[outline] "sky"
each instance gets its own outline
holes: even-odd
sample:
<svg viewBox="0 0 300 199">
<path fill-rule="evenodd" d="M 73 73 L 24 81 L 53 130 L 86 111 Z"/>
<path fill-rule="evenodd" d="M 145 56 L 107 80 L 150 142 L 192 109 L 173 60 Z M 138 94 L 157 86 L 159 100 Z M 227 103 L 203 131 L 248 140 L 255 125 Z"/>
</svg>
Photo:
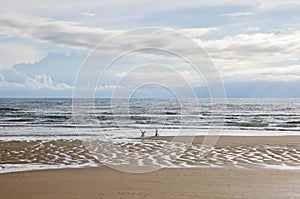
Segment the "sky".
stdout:
<svg viewBox="0 0 300 199">
<path fill-rule="evenodd" d="M 138 97 L 167 97 L 171 96 L 188 97 L 208 97 L 221 96 L 241 98 L 300 98 L 300 0 L 265 0 L 243 1 L 225 0 L 213 1 L 209 0 L 195 1 L 168 0 L 162 1 L 114 0 L 106 1 L 60 0 L 46 1 L 28 0 L 22 1 L 12 0 L 0 3 L 0 97 L 74 97 L 74 93 L 81 97 L 93 96 L 100 97 L 125 96 L 129 94 Z"/>
</svg>

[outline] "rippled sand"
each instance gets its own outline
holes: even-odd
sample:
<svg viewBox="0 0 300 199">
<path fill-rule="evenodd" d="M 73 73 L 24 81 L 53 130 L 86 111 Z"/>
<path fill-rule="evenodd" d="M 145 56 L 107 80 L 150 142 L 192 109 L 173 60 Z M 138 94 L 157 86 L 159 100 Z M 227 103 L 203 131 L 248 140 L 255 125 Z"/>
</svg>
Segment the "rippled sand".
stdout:
<svg viewBox="0 0 300 199">
<path fill-rule="evenodd" d="M 298 144 L 299 137 L 267 137 L 265 140 L 264 137 L 224 137 L 220 139 L 216 146 L 207 146 L 201 144 L 201 137 L 197 137 L 193 144 L 189 144 L 178 142 L 172 142 L 170 137 L 158 137 L 154 138 L 115 141 L 113 142 L 98 141 L 62 140 L 36 141 L 1 141 L 0 146 L 1 150 L 0 155 L 1 172 L 4 173 L 10 169 L 13 165 L 46 165 L 73 166 L 88 165 L 129 166 L 152 166 L 156 168 L 168 168 L 211 167 L 265 167 L 287 169 L 300 169 L 300 144 Z"/>
<path fill-rule="evenodd" d="M 82 164 L 96 161 L 89 153 L 85 147 L 83 146 L 81 141 L 77 140 L 70 140 L 72 141 L 64 140 L 53 140 L 49 141 L 4 141 L 0 142 L 1 150 L 0 152 L 1 156 L 0 164 L 26 164 L 30 163 L 35 164 L 46 164 L 50 165 L 63 164 L 67 165 L 74 164 Z"/>
</svg>

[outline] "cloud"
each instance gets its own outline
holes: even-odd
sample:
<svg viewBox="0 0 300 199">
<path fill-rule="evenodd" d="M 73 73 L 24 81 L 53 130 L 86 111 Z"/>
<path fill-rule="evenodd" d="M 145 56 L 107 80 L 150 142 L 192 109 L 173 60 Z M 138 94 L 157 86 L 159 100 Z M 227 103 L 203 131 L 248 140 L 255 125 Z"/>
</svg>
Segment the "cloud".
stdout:
<svg viewBox="0 0 300 199">
<path fill-rule="evenodd" d="M 253 1 L 241 0 L 217 0 L 219 1 L 203 0 L 199 1 L 191 0 L 181 1 L 183 0 L 167 0 L 163 1 L 155 0 L 146 0 L 142 3 L 135 0 L 128 0 L 124 1 L 120 0 L 101 1 L 93 0 L 88 1 L 80 0 L 76 0 L 76 2 L 69 0 L 58 1 L 58 0 L 43 2 L 36 0 L 28 0 L 21 2 L 17 0 L 11 0 L 0 6 L 0 13 L 8 15 L 9 14 L 15 15 L 16 14 L 29 15 L 36 18 L 48 16 L 48 18 L 66 20 L 72 19 L 72 20 L 85 23 L 92 27 L 98 26 L 112 28 L 146 26 L 150 24 L 140 23 L 144 17 L 154 16 L 160 13 L 168 15 L 169 12 L 179 11 L 179 17 L 181 17 L 183 11 L 193 12 L 193 10 L 203 7 L 210 8 L 218 8 L 225 9 L 229 7 L 238 8 L 252 8 L 255 10 L 277 9 L 278 8 L 299 5 L 300 1 L 294 0 L 285 1 L 283 0 L 276 1 L 268 0 L 257 0 Z M 199 28 L 199 23 L 203 23 L 208 25 L 212 24 L 212 16 L 209 20 L 197 20 L 191 19 Z M 187 20 L 181 21 L 175 16 L 176 19 L 173 25 L 180 26 L 188 26 L 190 27 Z M 82 13 L 91 13 L 97 15 L 97 17 L 88 17 L 81 14 Z M 164 25 L 162 19 L 157 18 L 158 26 Z M 174 18 L 174 16 L 167 16 L 170 20 Z M 237 10 L 234 9 L 227 12 L 234 12 Z M 207 19 L 207 14 L 203 16 Z M 167 23 L 165 25 L 169 25 L 172 23 Z M 205 14 L 207 12 L 204 8 Z M 220 14 L 218 12 L 216 16 Z"/>
<path fill-rule="evenodd" d="M 12 68 L 13 69 L 6 69 L 1 71 L 0 76 L 1 77 L 0 82 L 0 88 L 8 88 L 12 89 L 19 88 L 41 89 L 58 90 L 66 90 L 73 89 L 73 87 L 64 83 L 57 83 L 53 81 L 51 77 L 43 73 L 34 75 L 34 77 L 29 77 L 24 74 L 19 72 Z"/>
<path fill-rule="evenodd" d="M 82 55 L 49 54 L 48 56 L 35 64 L 18 65 L 11 68 L 3 69 L 0 73 L 0 84 L 1 96 L 7 96 L 14 97 L 18 96 L 27 97 L 37 96 L 58 97 L 72 97 L 72 83 L 66 83 L 65 81 L 71 82 L 74 80 L 64 80 L 65 75 L 70 73 L 75 74 L 78 67 L 73 67 L 76 62 L 72 62 L 78 55 L 82 60 Z M 300 68 L 299 64 L 287 66 L 267 67 L 255 67 L 255 62 L 250 68 L 246 67 L 233 65 L 234 61 L 230 60 L 225 64 L 221 61 L 224 65 L 222 72 L 226 80 L 225 85 L 227 89 L 228 97 L 294 97 L 300 96 L 294 91 L 297 90 L 299 84 Z M 175 89 L 185 94 L 187 87 L 180 87 L 179 81 L 181 81 L 176 75 L 158 68 L 154 69 L 150 67 L 148 70 L 141 69 L 134 71 L 129 75 L 128 73 L 114 73 L 116 77 L 108 75 L 109 80 L 116 79 L 110 82 L 103 81 L 97 88 L 97 97 L 110 97 L 113 89 L 128 89 L 128 86 L 135 86 L 139 85 L 143 82 L 159 82 L 174 87 L 179 86 Z M 177 71 L 180 76 L 190 82 L 195 86 L 201 79 L 192 72 L 188 70 Z M 155 97 L 163 97 L 162 93 L 157 94 L 157 89 L 147 87 L 146 91 L 140 96 Z M 127 75 L 125 84 L 117 84 L 117 80 Z M 52 71 L 62 74 L 62 78 L 57 78 L 57 74 Z M 25 74 L 25 70 L 31 68 L 32 72 Z M 62 60 L 63 64 L 61 65 L 59 60 Z M 87 90 L 91 88 L 87 84 Z M 202 95 L 205 92 L 201 90 Z M 185 97 L 189 96 L 188 93 Z"/>
<path fill-rule="evenodd" d="M 267 33 L 243 34 L 239 34 L 232 36 L 225 36 L 224 38 L 217 40 L 209 40 L 205 41 L 201 40 L 196 41 L 207 50 L 213 54 L 217 54 L 228 58 L 252 59 L 254 61 L 266 61 L 266 57 L 268 59 L 284 60 L 287 59 L 298 58 L 300 51 L 300 31 L 290 31 L 283 33 L 273 33 L 275 32 Z"/>
<path fill-rule="evenodd" d="M 76 22 L 68 21 L 52 21 L 48 19 L 42 18 L 35 19 L 33 18 L 22 16 L 5 16 L 1 15 L 0 18 L 1 27 L 0 30 L 0 35 L 8 36 L 7 35 L 18 37 L 21 37 L 46 42 L 54 43 L 62 45 L 69 47 L 83 49 L 91 49 L 95 47 L 95 45 L 102 41 L 108 37 L 121 31 L 118 30 L 108 30 L 100 28 L 91 28 L 83 26 Z"/>
<path fill-rule="evenodd" d="M 48 76 L 50 76 L 54 82 L 63 82 L 67 84 L 72 85 L 75 79 L 77 72 L 79 69 L 81 64 L 84 60 L 86 58 L 86 54 L 82 53 L 72 53 L 68 54 L 62 53 L 49 53 L 48 55 L 39 60 L 32 64 L 18 64 L 13 67 L 15 70 L 26 75 L 27 76 L 32 78 L 36 75 L 44 73 Z"/>
<path fill-rule="evenodd" d="M 142 15 L 156 12 L 192 8 L 204 6 L 219 6 L 242 5 L 247 5 L 264 7 L 279 7 L 285 5 L 292 5 L 299 4 L 299 0 L 257 0 L 253 1 L 245 0 L 220 0 L 216 1 L 206 0 L 197 1 L 193 0 L 167 0 L 163 1 L 157 0 L 145 0 L 142 2 L 134 0 L 114 0 L 104 1 L 92 0 L 88 1 L 82 0 L 76 0 L 75 4 L 73 0 L 68 0 L 58 1 L 60 0 L 47 1 L 42 3 L 38 0 L 27 0 L 22 2 L 15 0 L 8 1 L 0 7 L 0 13 L 8 12 L 13 10 L 17 13 L 27 14 L 31 14 L 35 16 L 40 15 L 48 16 L 50 15 L 57 16 L 66 15 L 70 16 L 71 14 L 91 11 L 94 13 L 100 13 L 105 15 L 108 13 L 113 13 L 116 18 L 121 16 L 125 18 L 132 18 L 134 15 L 137 19 Z"/>
<path fill-rule="evenodd" d="M 217 30 L 217 28 L 188 28 L 183 29 L 176 29 L 174 30 L 182 33 L 189 37 L 193 38 L 204 48 L 209 52 L 221 56 L 234 58 L 261 57 L 263 58 L 276 56 L 279 59 L 283 59 L 280 55 L 297 57 L 300 49 L 300 43 L 298 42 L 300 37 L 300 31 L 289 31 L 285 33 L 276 33 L 272 32 L 268 33 L 243 34 L 239 34 L 232 36 L 228 35 L 221 39 L 217 40 L 201 40 L 201 38 L 196 38 Z M 17 37 L 23 37 L 41 41 L 45 41 L 74 48 L 79 48 L 89 50 L 96 46 L 95 45 L 111 36 L 126 31 L 124 30 L 110 30 L 99 28 L 91 28 L 83 26 L 75 22 L 65 21 L 52 21 L 45 19 L 35 19 L 23 17 L 21 20 L 19 17 L 0 16 L 0 22 L 2 23 L 2 27 L 9 29 L 11 34 Z M 168 37 L 173 35 L 161 35 L 154 37 L 156 33 L 153 31 L 153 37 L 148 36 L 147 33 L 143 34 L 135 35 L 128 33 L 123 34 L 121 39 L 132 41 L 132 49 L 141 47 L 148 42 L 159 43 L 166 48 L 177 46 L 187 51 L 189 47 L 178 43 L 170 43 L 169 38 Z M 114 52 L 116 48 L 123 48 L 120 42 L 112 44 L 105 51 L 109 53 L 109 51 Z M 145 35 L 154 41 L 145 41 Z M 124 50 L 129 47 L 124 46 Z"/>
<path fill-rule="evenodd" d="M 6 42 L 0 42 L 0 61 L 1 59 L 0 65 L 0 69 L 2 68 L 11 67 L 15 64 L 20 63 L 31 63 L 37 61 L 40 57 L 39 52 L 34 48 L 29 46 L 16 43 Z"/>
<path fill-rule="evenodd" d="M 300 49 L 300 31 L 296 30 L 288 30 L 280 32 L 275 32 L 228 35 L 218 39 L 203 39 L 201 36 L 217 30 L 217 28 L 186 28 L 176 30 L 191 38 L 207 51 L 209 55 L 217 65 L 225 77 L 232 78 L 237 78 L 245 75 L 249 78 L 257 79 L 260 78 L 272 80 L 276 79 L 285 78 L 291 80 L 299 79 L 298 75 L 291 74 L 291 72 L 287 73 L 291 66 L 299 65 Z M 111 30 L 99 28 L 93 28 L 87 27 L 75 22 L 67 21 L 52 21 L 48 19 L 36 19 L 25 17 L 20 18 L 16 16 L 0 16 L 0 21 L 4 30 L 14 36 L 28 38 L 40 41 L 44 41 L 75 48 L 90 50 L 98 43 L 117 33 L 125 32 L 125 30 Z M 195 57 L 200 57 L 184 39 L 180 38 L 174 42 L 169 35 L 160 34 L 160 31 L 154 31 L 150 34 L 147 32 L 136 34 L 126 33 L 121 36 L 119 40 L 106 46 L 102 53 L 106 54 L 118 52 L 123 52 L 129 49 L 136 49 L 141 48 L 150 43 L 154 46 L 160 46 L 165 49 L 174 49 L 179 52 L 183 52 Z M 148 59 L 155 60 L 164 60 L 166 56 L 162 53 L 150 52 L 144 53 Z M 275 67 L 276 63 L 282 63 L 282 69 L 271 75 L 266 75 L 260 71 L 264 68 L 270 68 L 270 70 Z M 284 62 L 290 62 L 291 60 L 295 61 L 292 65 Z M 122 46 L 123 41 L 131 41 Z M 254 74 L 258 74 L 256 78 Z"/>
<path fill-rule="evenodd" d="M 79 13 L 84 16 L 91 17 L 95 16 L 95 14 L 90 12 L 81 12 L 83 13 Z"/>
<path fill-rule="evenodd" d="M 27 87 L 39 89 L 45 89 L 43 88 L 54 90 L 58 90 L 73 89 L 73 87 L 68 85 L 64 83 L 57 83 L 53 82 L 52 78 L 43 73 L 44 74 L 35 75 L 35 77 L 33 78 L 28 78 L 26 86 Z"/>
<path fill-rule="evenodd" d="M 244 34 L 240 34 L 232 36 L 225 36 L 224 38 L 217 40 L 209 40 L 205 41 L 197 39 L 198 44 L 206 49 L 213 60 L 225 77 L 231 79 L 242 78 L 266 80 L 284 80 L 282 81 L 300 79 L 299 73 L 300 69 L 299 67 L 300 47 L 300 31 L 289 31 L 282 33 L 266 33 Z"/>
<path fill-rule="evenodd" d="M 290 65 L 292 66 L 274 67 L 260 68 L 256 68 L 246 69 L 246 68 L 238 70 L 234 70 L 226 71 L 224 75 L 228 78 L 232 80 L 246 80 L 244 79 L 253 80 L 258 80 L 277 81 L 286 82 L 291 81 L 300 80 L 300 65 Z"/>
<path fill-rule="evenodd" d="M 299 78 L 299 75 L 288 76 L 285 72 L 291 70 L 291 68 L 296 69 L 295 65 L 299 65 L 300 47 L 300 31 L 290 31 L 292 32 L 280 33 L 266 33 L 244 34 L 240 34 L 233 36 L 227 36 L 219 40 L 210 40 L 206 41 L 198 40 L 199 45 L 204 47 L 215 62 L 222 73 L 229 78 L 246 77 L 267 79 L 271 80 L 283 78 L 287 79 L 292 79 Z M 270 75 L 259 75 L 267 68 L 268 68 Z M 254 77 L 256 73 L 256 77 Z"/>
<path fill-rule="evenodd" d="M 2 25 L 0 29 L 0 35 L 9 35 L 17 37 L 21 37 L 26 38 L 63 45 L 68 47 L 89 50 L 93 49 L 95 46 L 104 40 L 116 34 L 127 31 L 125 30 L 111 30 L 99 28 L 90 28 L 82 25 L 76 22 L 68 21 L 52 21 L 48 19 L 41 18 L 35 19 L 27 17 L 21 16 L 0 16 L 0 21 Z M 184 34 L 189 37 L 199 37 L 214 31 L 218 28 L 186 28 L 184 29 L 176 29 L 176 31 L 180 32 Z M 133 45 L 140 46 L 144 41 L 139 40 L 138 36 L 128 34 L 124 34 L 124 39 L 134 39 Z M 115 46 L 112 46 L 112 51 Z M 168 29 L 175 30 L 171 28 L 170 28 Z M 165 42 L 161 40 L 160 42 Z"/>
<path fill-rule="evenodd" d="M 234 12 L 232 13 L 227 13 L 220 16 L 224 16 L 233 17 L 245 16 L 254 15 L 254 13 L 252 12 Z"/>
<path fill-rule="evenodd" d="M 171 30 L 175 30 L 192 39 L 206 50 L 226 80 L 273 81 L 292 82 L 300 79 L 299 69 L 300 65 L 300 32 L 297 23 L 297 10 L 300 0 L 262 0 L 250 1 L 222 0 L 218 1 L 170 0 L 163 1 L 153 0 L 148 0 L 141 2 L 134 0 L 123 1 L 119 0 L 101 1 L 93 0 L 89 1 L 79 0 L 74 5 L 74 1 L 66 0 L 62 1 L 54 0 L 41 3 L 36 0 L 22 2 L 15 0 L 8 1 L 0 7 L 0 37 L 6 40 L 13 41 L 23 39 L 20 43 L 12 42 L 6 42 L 0 43 L 0 71 L 1 88 L 22 88 L 45 89 L 59 91 L 70 90 L 78 68 L 85 55 L 80 56 L 52 56 L 50 61 L 46 59 L 36 62 L 40 57 L 38 51 L 33 47 L 21 42 L 28 40 L 39 41 L 34 44 L 38 46 L 42 42 L 60 45 L 73 49 L 91 50 L 99 43 L 112 36 L 126 31 L 130 27 L 136 27 L 149 24 L 151 16 L 157 16 L 152 19 L 160 26 L 164 24 L 162 17 L 167 19 L 166 25 L 174 24 Z M 125 34 L 116 42 L 106 47 L 101 54 L 110 54 L 142 47 L 148 43 L 168 49 L 174 49 L 180 52 L 185 52 L 194 57 L 200 56 L 182 40 L 175 42 L 166 35 L 161 35 L 154 33 L 146 42 L 143 37 L 149 33 L 143 34 Z M 183 77 L 192 81 L 197 80 L 194 73 L 181 63 L 176 60 L 169 61 L 171 56 L 160 52 L 147 52 L 139 53 L 141 62 L 129 60 L 126 64 L 120 63 L 111 71 L 103 85 L 100 85 L 98 89 L 107 91 L 119 87 L 114 84 L 116 79 L 114 75 L 126 71 L 127 65 L 146 62 L 163 61 L 177 69 L 182 69 L 178 73 Z M 141 72 L 133 74 L 131 81 L 136 84 L 144 80 L 164 80 L 169 84 L 175 84 L 177 79 L 168 73 L 150 71 L 146 73 Z M 3 71 L 8 67 L 12 68 L 10 73 Z M 20 64 L 13 67 L 15 63 L 31 63 L 35 64 Z M 122 46 L 122 41 L 130 41 Z M 45 47 L 48 51 L 48 45 L 41 44 Z M 72 64 L 66 60 L 73 60 Z M 90 69 L 89 74 L 95 71 Z M 288 28 L 297 27 L 293 30 Z M 155 34 L 160 36 L 155 38 Z M 119 88 L 124 88 L 125 84 Z"/>
</svg>

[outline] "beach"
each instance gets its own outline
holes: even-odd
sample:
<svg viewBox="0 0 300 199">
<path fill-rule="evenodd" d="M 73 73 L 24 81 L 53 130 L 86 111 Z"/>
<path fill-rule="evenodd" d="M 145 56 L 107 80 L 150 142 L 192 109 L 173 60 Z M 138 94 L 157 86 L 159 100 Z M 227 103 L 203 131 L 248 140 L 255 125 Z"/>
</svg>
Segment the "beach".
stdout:
<svg viewBox="0 0 300 199">
<path fill-rule="evenodd" d="M 18 141 L 1 141 L 0 164 L 1 164 L 0 173 L 37 169 L 91 166 L 112 165 L 112 167 L 119 166 L 124 166 L 126 167 L 135 166 L 140 169 L 147 166 L 155 168 L 149 170 L 157 170 L 157 168 L 198 168 L 223 167 L 260 168 L 277 168 L 279 169 L 300 168 L 300 136 L 222 136 L 218 137 L 210 136 L 197 136 L 193 137 L 187 136 L 178 137 L 170 136 L 160 136 L 156 137 L 149 137 L 106 141 L 94 139 L 88 140 L 71 139 Z M 211 140 L 216 141 L 214 146 L 205 145 L 205 140 Z M 144 172 L 144 170 L 138 171 L 135 172 Z"/>
<path fill-rule="evenodd" d="M 5 165 L 14 165 L 31 163 L 58 166 L 65 165 L 54 169 L 40 167 L 35 171 L 12 172 L 4 173 L 0 174 L 0 198 L 109 198 L 221 198 L 300 198 L 300 136 L 221 136 L 215 146 L 202 157 L 200 153 L 204 136 L 196 136 L 193 143 L 185 152 L 174 159 L 165 157 L 168 150 L 164 151 L 157 146 L 181 146 L 180 144 L 172 141 L 175 137 L 169 136 L 158 137 L 147 137 L 143 139 L 138 138 L 126 143 L 115 142 L 111 148 L 109 144 L 100 143 L 102 153 L 108 153 L 104 149 L 111 150 L 111 156 L 115 156 L 112 151 L 114 146 L 119 152 L 122 148 L 124 153 L 115 159 L 130 158 L 134 160 L 147 159 L 147 154 L 162 167 L 167 167 L 144 173 L 131 173 L 118 171 L 107 166 L 103 163 L 104 159 L 98 159 L 87 149 L 87 145 L 78 140 L 55 140 L 43 142 L 35 141 L 7 141 L 1 142 L 1 166 L 6 170 Z M 104 160 L 109 164 L 113 163 L 114 159 Z M 142 166 L 148 166 L 146 160 Z M 119 165 L 126 165 L 126 160 Z M 30 153 L 26 152 L 27 147 Z M 128 156 L 124 156 L 125 151 Z"/>
<path fill-rule="evenodd" d="M 110 168 L 85 169 L 64 169 L 0 174 L 0 198 L 28 198 L 32 199 L 36 198 L 40 199 L 61 198 L 121 198 L 128 199 L 153 198 L 158 199 L 162 198 L 187 199 L 193 198 L 214 199 L 231 199 L 240 198 L 251 199 L 256 198 L 273 199 L 300 198 L 300 171 L 287 170 L 253 169 L 164 169 L 150 173 L 138 174 L 125 173 L 110 169 Z"/>
<path fill-rule="evenodd" d="M 1 2 L 0 11 L 0 199 L 212 199 L 300 199 L 300 0 L 211 1 L 123 1 L 119 0 L 101 1 L 36 1 L 22 1 L 10 0 Z"/>
</svg>

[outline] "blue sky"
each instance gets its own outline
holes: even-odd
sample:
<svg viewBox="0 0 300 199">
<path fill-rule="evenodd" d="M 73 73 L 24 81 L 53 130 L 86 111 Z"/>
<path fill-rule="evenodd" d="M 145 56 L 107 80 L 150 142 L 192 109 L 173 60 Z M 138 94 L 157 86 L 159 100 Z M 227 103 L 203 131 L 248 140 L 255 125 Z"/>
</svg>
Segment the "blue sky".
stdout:
<svg viewBox="0 0 300 199">
<path fill-rule="evenodd" d="M 229 0 L 213 1 L 188 1 L 172 0 L 160 1 L 156 0 L 148 1 L 127 0 L 93 1 L 42 1 L 33 0 L 21 1 L 11 0 L 0 5 L 0 97 L 71 97 L 79 69 L 90 53 L 98 44 L 115 35 L 120 34 L 119 39 L 127 42 L 127 46 L 121 45 L 122 41 L 112 44 L 101 51 L 99 56 L 109 56 L 130 46 L 136 48 L 144 45 L 146 41 L 136 35 L 125 34 L 128 30 L 147 27 L 164 28 L 184 35 L 191 41 L 203 48 L 216 67 L 224 83 L 227 97 L 300 97 L 300 2 L 296 0 L 272 0 L 238 1 Z M 171 95 L 163 88 L 169 85 L 185 97 L 191 97 L 186 91 L 192 88 L 198 96 L 207 97 L 207 90 L 205 86 L 205 79 L 197 74 L 192 67 L 185 64 L 171 56 L 156 52 L 144 52 L 127 55 L 111 66 L 98 83 L 97 88 L 93 88 L 97 97 L 110 97 L 115 90 L 124 90 L 134 87 L 139 88 L 137 97 L 166 97 Z M 192 47 L 181 45 L 183 41 L 174 42 L 166 35 L 151 39 L 152 44 L 187 52 L 196 57 Z M 159 82 L 162 86 L 140 86 L 150 81 Z M 190 83 L 190 88 L 178 81 L 178 75 Z M 144 70 L 128 71 L 149 63 L 149 67 Z M 92 68 L 85 72 L 92 75 L 98 68 Z M 159 69 L 168 65 L 173 71 Z M 88 74 L 84 80 L 89 85 Z M 127 82 L 119 80 L 126 77 Z"/>
</svg>

